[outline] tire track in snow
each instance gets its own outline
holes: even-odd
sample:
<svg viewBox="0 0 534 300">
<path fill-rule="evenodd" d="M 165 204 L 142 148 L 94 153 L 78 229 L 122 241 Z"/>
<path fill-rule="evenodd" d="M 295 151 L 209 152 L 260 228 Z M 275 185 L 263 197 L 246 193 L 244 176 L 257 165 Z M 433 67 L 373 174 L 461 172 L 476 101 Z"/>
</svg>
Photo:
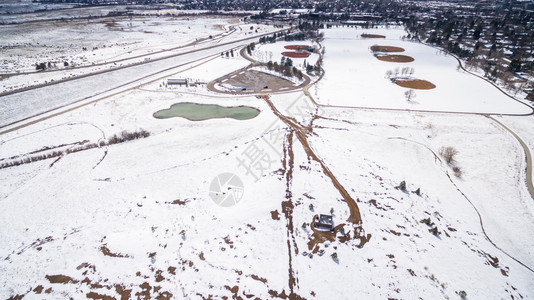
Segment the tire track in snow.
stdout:
<svg viewBox="0 0 534 300">
<path fill-rule="evenodd" d="M 284 172 L 286 183 L 286 196 L 285 194 L 286 201 L 282 201 L 282 211 L 284 214 L 287 222 L 286 226 L 287 230 L 288 264 L 288 277 L 289 299 L 303 299 L 295 292 L 295 288 L 298 288 L 298 280 L 295 275 L 295 271 L 293 268 L 293 253 L 298 256 L 298 248 L 296 244 L 294 233 L 293 212 L 294 205 L 292 199 L 292 184 L 294 165 L 293 138 L 295 132 L 292 129 L 286 136 L 286 140 L 284 144 L 284 156 L 283 158 Z"/>
</svg>

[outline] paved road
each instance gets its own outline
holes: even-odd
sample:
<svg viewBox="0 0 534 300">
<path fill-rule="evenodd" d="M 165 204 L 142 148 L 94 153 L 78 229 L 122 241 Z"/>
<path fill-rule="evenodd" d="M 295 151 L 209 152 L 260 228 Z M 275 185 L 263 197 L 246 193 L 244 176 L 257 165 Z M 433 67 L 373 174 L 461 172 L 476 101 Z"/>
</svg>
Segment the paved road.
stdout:
<svg viewBox="0 0 534 300">
<path fill-rule="evenodd" d="M 0 129 L 13 124 L 67 105 L 82 101 L 91 97 L 96 96 L 131 83 L 137 80 L 156 74 L 161 70 L 167 70 L 175 66 L 179 66 L 202 57 L 218 54 L 231 48 L 239 47 L 245 43 L 253 41 L 266 34 L 261 34 L 238 40 L 197 49 L 164 58 L 157 59 L 118 69 L 105 71 L 91 74 L 69 80 L 58 82 L 41 87 L 20 92 L 0 97 Z"/>
</svg>

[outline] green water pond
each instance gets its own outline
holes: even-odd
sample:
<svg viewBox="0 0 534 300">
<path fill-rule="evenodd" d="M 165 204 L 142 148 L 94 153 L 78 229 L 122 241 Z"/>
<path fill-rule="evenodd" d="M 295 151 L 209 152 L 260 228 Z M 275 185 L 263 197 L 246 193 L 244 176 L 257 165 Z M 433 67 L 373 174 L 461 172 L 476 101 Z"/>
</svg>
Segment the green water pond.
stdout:
<svg viewBox="0 0 534 300">
<path fill-rule="evenodd" d="M 181 117 L 193 121 L 201 121 L 216 118 L 232 118 L 238 120 L 247 120 L 258 116 L 261 111 L 255 108 L 246 106 L 226 107 L 213 104 L 201 104 L 184 102 L 174 104 L 168 109 L 158 111 L 153 114 L 154 118 L 163 119 L 177 117 Z"/>
</svg>

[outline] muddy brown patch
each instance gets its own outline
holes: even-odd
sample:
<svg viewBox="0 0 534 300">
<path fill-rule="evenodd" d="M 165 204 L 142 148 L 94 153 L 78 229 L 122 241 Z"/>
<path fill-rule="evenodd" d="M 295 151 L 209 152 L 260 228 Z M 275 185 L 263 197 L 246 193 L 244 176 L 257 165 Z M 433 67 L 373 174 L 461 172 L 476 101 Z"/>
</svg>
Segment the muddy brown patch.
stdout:
<svg viewBox="0 0 534 300">
<path fill-rule="evenodd" d="M 362 36 L 360 37 L 365 38 L 384 38 L 387 36 L 375 34 L 370 34 L 364 33 L 360 35 Z"/>
<path fill-rule="evenodd" d="M 162 271 L 161 270 L 157 270 L 156 273 L 155 280 L 156 282 L 160 282 L 164 280 L 165 280 L 165 279 L 162 274 Z"/>
<path fill-rule="evenodd" d="M 274 290 L 269 290 L 268 292 L 271 297 L 273 297 L 283 299 L 287 299 L 289 298 L 286 293 L 285 290 L 282 290 L 280 293 Z"/>
<path fill-rule="evenodd" d="M 64 275 L 46 275 L 45 278 L 49 280 L 50 283 L 57 284 L 77 283 L 79 282 L 78 280 L 74 280 L 74 279 L 68 276 Z"/>
<path fill-rule="evenodd" d="M 416 60 L 412 57 L 404 55 L 380 55 L 376 56 L 378 60 L 389 62 L 402 63 L 414 62 L 412 61 Z"/>
<path fill-rule="evenodd" d="M 37 294 L 41 294 L 44 288 L 42 285 L 40 285 L 36 287 L 32 290 Z"/>
<path fill-rule="evenodd" d="M 114 257 L 127 258 L 130 256 L 126 255 L 119 253 L 115 253 L 110 250 L 107 246 L 107 244 L 105 244 L 100 247 L 101 252 L 106 256 Z"/>
<path fill-rule="evenodd" d="M 404 48 L 392 46 L 374 45 L 372 46 L 371 47 L 371 51 L 376 52 L 389 52 L 387 53 L 396 52 L 404 52 L 405 50 Z"/>
<path fill-rule="evenodd" d="M 120 285 L 115 285 L 115 291 L 121 296 L 121 300 L 125 300 L 130 299 L 131 295 L 132 289 L 127 289 L 124 287 Z"/>
<path fill-rule="evenodd" d="M 265 278 L 260 277 L 254 274 L 252 274 L 251 277 L 253 279 L 261 282 L 265 284 L 266 282 L 267 284 L 267 279 Z"/>
<path fill-rule="evenodd" d="M 319 250 L 319 245 L 327 241 L 334 242 L 338 231 L 340 231 L 344 224 L 340 224 L 335 227 L 330 231 L 319 230 L 315 227 L 317 218 L 318 220 L 318 215 L 315 215 L 310 226 L 313 232 L 312 236 L 308 244 L 308 250 L 312 251 L 313 254 L 316 254 Z M 351 238 L 347 238 L 342 240 L 346 242 Z"/>
<path fill-rule="evenodd" d="M 428 81 L 419 79 L 414 79 L 404 80 L 398 79 L 394 82 L 399 86 L 412 89 L 427 90 L 436 88 L 436 85 Z"/>
<path fill-rule="evenodd" d="M 116 300 L 116 298 L 108 295 L 99 294 L 95 292 L 90 292 L 86 294 L 86 297 L 90 299 L 94 299 L 109 300 Z"/>
<path fill-rule="evenodd" d="M 151 292 L 152 288 L 148 282 L 145 282 L 138 286 L 142 289 L 142 290 L 136 293 L 136 296 L 140 299 L 150 299 L 151 297 Z"/>
</svg>

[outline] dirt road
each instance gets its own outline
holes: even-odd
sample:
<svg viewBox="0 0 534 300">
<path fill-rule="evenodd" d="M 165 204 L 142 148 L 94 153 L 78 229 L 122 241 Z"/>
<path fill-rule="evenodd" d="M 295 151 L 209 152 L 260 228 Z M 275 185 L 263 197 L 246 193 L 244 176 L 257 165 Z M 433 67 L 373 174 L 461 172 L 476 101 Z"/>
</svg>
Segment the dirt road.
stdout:
<svg viewBox="0 0 534 300">
<path fill-rule="evenodd" d="M 308 157 L 320 164 L 323 171 L 331 180 L 333 184 L 349 207 L 349 217 L 346 221 L 354 225 L 354 237 L 361 240 L 359 246 L 363 246 L 369 239 L 371 235 L 365 235 L 362 225 L 362 220 L 359 208 L 355 200 L 350 195 L 328 167 L 314 152 L 312 148 L 311 148 L 307 139 L 308 129 L 301 126 L 299 124 L 294 118 L 288 117 L 280 113 L 278 110 L 270 100 L 268 95 L 258 96 L 265 101 L 271 109 L 275 115 L 293 130 L 304 149 Z"/>
</svg>

